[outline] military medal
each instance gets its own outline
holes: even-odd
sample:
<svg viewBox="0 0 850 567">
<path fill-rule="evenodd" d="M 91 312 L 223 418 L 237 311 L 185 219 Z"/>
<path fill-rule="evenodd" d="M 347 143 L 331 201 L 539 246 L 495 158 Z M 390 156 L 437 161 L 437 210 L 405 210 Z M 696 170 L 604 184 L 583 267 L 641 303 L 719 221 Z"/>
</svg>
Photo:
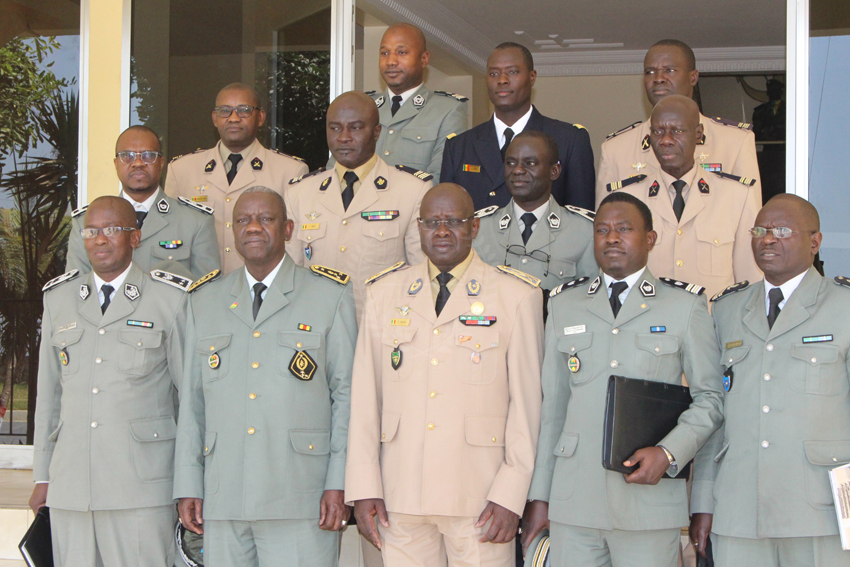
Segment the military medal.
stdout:
<svg viewBox="0 0 850 567">
<path fill-rule="evenodd" d="M 472 353 L 471 358 L 472 363 L 477 364 L 479 364 L 481 360 L 481 354 L 477 351 Z"/>
<path fill-rule="evenodd" d="M 459 321 L 463 324 L 467 326 L 493 326 L 496 322 L 496 316 L 484 316 L 478 315 L 476 316 L 460 316 Z"/>
<path fill-rule="evenodd" d="M 308 244 L 305 248 L 304 250 L 305 256 L 307 260 L 311 260 L 312 254 L 312 248 L 311 244 Z"/>
<path fill-rule="evenodd" d="M 391 364 L 393 369 L 396 370 L 400 367 L 403 357 L 402 352 L 397 345 L 391 353 Z"/>
<path fill-rule="evenodd" d="M 730 367 L 723 373 L 723 386 L 725 391 L 728 392 L 730 391 L 733 384 L 734 373 L 732 367 Z"/>
<path fill-rule="evenodd" d="M 220 366 L 221 362 L 221 360 L 220 356 L 216 353 L 215 353 L 211 355 L 210 356 L 208 360 L 209 367 L 212 369 L 216 369 Z"/>
<path fill-rule="evenodd" d="M 307 331 L 307 332 L 311 331 L 311 326 L 306 324 L 298 324 L 298 330 Z"/>
<path fill-rule="evenodd" d="M 60 360 L 63 366 L 67 366 L 69 363 L 69 356 L 67 350 L 68 349 L 63 348 L 60 352 L 59 354 Z"/>
<path fill-rule="evenodd" d="M 568 360 L 568 368 L 571 373 L 577 373 L 580 369 L 581 364 L 579 358 L 573 354 Z"/>
<path fill-rule="evenodd" d="M 474 315 L 482 315 L 484 312 L 484 307 L 483 303 L 479 302 L 476 302 L 471 305 L 470 310 Z"/>
<path fill-rule="evenodd" d="M 183 240 L 171 240 L 169 241 L 160 241 L 159 244 L 162 248 L 169 249 L 174 249 L 178 248 L 183 244 Z"/>
<path fill-rule="evenodd" d="M 315 361 L 304 351 L 296 351 L 296 352 L 289 364 L 289 371 L 297 378 L 304 381 L 308 381 L 311 380 L 317 368 Z"/>
</svg>

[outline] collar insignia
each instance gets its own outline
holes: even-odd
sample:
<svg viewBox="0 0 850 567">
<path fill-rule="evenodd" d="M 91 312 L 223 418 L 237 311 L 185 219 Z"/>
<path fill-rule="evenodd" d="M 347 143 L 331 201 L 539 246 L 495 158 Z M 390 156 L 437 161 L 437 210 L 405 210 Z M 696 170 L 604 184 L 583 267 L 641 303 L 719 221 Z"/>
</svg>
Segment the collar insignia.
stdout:
<svg viewBox="0 0 850 567">
<path fill-rule="evenodd" d="M 656 293 L 655 286 L 651 283 L 644 279 L 640 285 L 640 289 L 641 293 L 644 297 L 655 297 Z"/>
<path fill-rule="evenodd" d="M 425 103 L 425 98 L 420 94 L 416 95 L 413 99 L 413 105 L 417 107 L 422 107 Z"/>
<path fill-rule="evenodd" d="M 84 301 L 89 297 L 90 293 L 89 286 L 85 284 L 84 284 L 80 286 L 79 294 L 80 298 L 80 299 Z"/>
<path fill-rule="evenodd" d="M 410 286 L 408 290 L 408 295 L 414 295 L 419 292 L 423 285 L 422 279 L 419 278 L 413 282 Z"/>
<path fill-rule="evenodd" d="M 591 283 L 588 289 L 588 295 L 591 295 L 596 293 L 599 288 L 601 284 L 602 280 L 601 276 L 597 276 L 595 280 Z"/>
<path fill-rule="evenodd" d="M 550 228 L 555 229 L 559 229 L 561 221 L 559 217 L 553 212 L 547 217 Z"/>
<path fill-rule="evenodd" d="M 129 300 L 134 301 L 140 297 L 140 293 L 138 288 L 136 285 L 127 283 L 124 287 L 124 294 Z"/>
<path fill-rule="evenodd" d="M 215 168 L 216 167 L 216 163 L 215 159 L 213 159 L 208 162 L 205 166 L 204 170 L 207 174 L 208 173 L 212 172 Z"/>
<path fill-rule="evenodd" d="M 164 197 L 161 200 L 157 202 L 157 209 L 160 213 L 164 214 L 168 213 L 170 209 L 170 205 L 169 204 Z"/>
<path fill-rule="evenodd" d="M 510 214 L 506 213 L 503 217 L 500 218 L 499 223 L 499 228 L 500 230 L 504 230 L 508 228 L 510 224 L 511 218 Z"/>
<path fill-rule="evenodd" d="M 252 169 L 257 170 L 262 170 L 263 168 L 263 162 L 257 157 L 256 157 L 251 161 L 251 165 Z"/>
<path fill-rule="evenodd" d="M 467 291 L 469 296 L 478 296 L 480 292 L 481 288 L 480 284 L 477 280 L 473 279 L 468 282 L 467 287 Z"/>
</svg>

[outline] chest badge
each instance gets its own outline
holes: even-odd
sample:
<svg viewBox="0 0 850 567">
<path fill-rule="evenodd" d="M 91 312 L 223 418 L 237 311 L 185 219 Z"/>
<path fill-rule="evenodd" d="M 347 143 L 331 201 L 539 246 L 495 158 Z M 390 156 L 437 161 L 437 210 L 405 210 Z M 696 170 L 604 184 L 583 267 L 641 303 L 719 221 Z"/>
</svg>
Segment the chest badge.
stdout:
<svg viewBox="0 0 850 567">
<path fill-rule="evenodd" d="M 571 373 L 576 373 L 580 370 L 581 364 L 579 358 L 573 354 L 568 360 L 568 368 Z"/>
<path fill-rule="evenodd" d="M 476 302 L 471 305 L 470 310 L 474 315 L 481 315 L 483 314 L 485 309 L 483 303 L 479 302 Z"/>
<path fill-rule="evenodd" d="M 459 321 L 463 324 L 467 326 L 491 326 L 495 325 L 496 321 L 496 316 L 484 316 L 479 315 L 475 316 L 460 316 Z"/>
<path fill-rule="evenodd" d="M 734 373 L 731 367 L 724 372 L 723 377 L 723 386 L 725 391 L 728 392 L 731 390 L 733 383 Z"/>
<path fill-rule="evenodd" d="M 211 369 L 216 369 L 220 367 L 221 361 L 221 356 L 216 353 L 210 355 L 208 360 L 208 364 Z"/>
<path fill-rule="evenodd" d="M 69 363 L 69 356 L 67 350 L 68 349 L 63 348 L 60 352 L 59 355 L 61 363 L 63 366 L 67 366 Z"/>
<path fill-rule="evenodd" d="M 481 360 L 481 354 L 477 351 L 472 353 L 471 358 L 471 362 L 474 364 L 479 364 Z"/>
<path fill-rule="evenodd" d="M 297 378 L 304 381 L 308 381 L 312 379 L 317 367 L 315 361 L 304 351 L 296 351 L 289 365 L 290 372 Z"/>
<path fill-rule="evenodd" d="M 403 356 L 402 352 L 399 347 L 396 346 L 393 350 L 390 355 L 392 368 L 396 370 L 401 366 L 402 362 Z"/>
<path fill-rule="evenodd" d="M 632 165 L 631 167 L 637 171 L 635 172 L 639 174 L 641 169 L 646 167 L 647 165 L 648 164 L 638 162 L 638 163 Z"/>
<path fill-rule="evenodd" d="M 400 307 L 396 307 L 396 308 L 401 315 L 402 317 L 406 317 L 410 311 L 410 307 L 406 305 Z"/>
</svg>

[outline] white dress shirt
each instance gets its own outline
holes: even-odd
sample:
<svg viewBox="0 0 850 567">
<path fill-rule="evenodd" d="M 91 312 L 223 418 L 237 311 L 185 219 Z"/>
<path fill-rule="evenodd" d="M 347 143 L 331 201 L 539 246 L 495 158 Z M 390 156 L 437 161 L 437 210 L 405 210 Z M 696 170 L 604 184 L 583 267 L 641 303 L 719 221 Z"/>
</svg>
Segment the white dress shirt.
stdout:
<svg viewBox="0 0 850 567">
<path fill-rule="evenodd" d="M 513 210 L 518 224 L 518 228 L 521 234 L 525 228 L 525 224 L 522 220 L 522 215 L 528 212 L 534 213 L 536 220 L 532 225 L 532 232 L 537 228 L 539 221 L 548 215 L 549 207 L 549 200 L 547 199 L 543 205 L 532 211 L 526 211 L 519 206 L 515 201 L 512 201 L 513 205 Z"/>
<path fill-rule="evenodd" d="M 261 297 L 264 301 L 266 293 L 270 287 L 281 267 L 286 256 L 284 253 L 284 256 L 280 262 L 261 282 L 255 279 L 245 266 L 245 272 L 251 296 L 253 302 L 254 297 L 254 285 L 257 283 L 262 283 L 266 286 L 261 295 Z"/>
<path fill-rule="evenodd" d="M 503 122 L 494 114 L 493 118 L 495 126 L 498 143 L 500 148 L 504 146 L 505 141 L 505 137 L 504 133 L 507 128 L 511 128 L 513 132 L 514 137 L 523 131 L 525 128 L 534 108 L 532 104 L 528 111 L 513 124 L 509 126 Z"/>
<path fill-rule="evenodd" d="M 141 202 L 135 201 L 126 191 L 122 191 L 122 197 L 131 204 L 136 212 L 141 212 L 148 213 L 154 205 L 154 201 L 159 191 L 159 186 L 145 201 Z"/>
<path fill-rule="evenodd" d="M 779 304 L 779 310 L 783 309 L 787 301 L 805 276 L 808 271 L 807 270 L 779 286 L 775 286 L 767 281 L 767 279 L 764 280 L 765 302 L 765 309 L 766 315 L 769 315 L 769 308 L 770 304 L 769 295 L 769 291 L 777 287 L 781 289 L 783 295 L 783 299 Z"/>
<path fill-rule="evenodd" d="M 124 271 L 111 281 L 106 281 L 99 277 L 95 271 L 93 274 L 94 283 L 98 294 L 99 304 L 102 306 L 105 300 L 103 292 L 101 288 L 105 284 L 111 285 L 114 289 L 109 299 L 113 298 L 124 282 L 132 266 L 132 262 Z"/>
<path fill-rule="evenodd" d="M 619 296 L 620 304 L 624 305 L 626 299 L 630 291 L 638 281 L 645 270 L 645 266 L 638 271 L 628 276 L 622 280 L 617 280 L 603 272 L 604 283 L 606 288 L 609 299 L 610 299 L 612 291 L 610 287 L 611 283 L 621 281 L 625 281 L 628 286 Z"/>
</svg>

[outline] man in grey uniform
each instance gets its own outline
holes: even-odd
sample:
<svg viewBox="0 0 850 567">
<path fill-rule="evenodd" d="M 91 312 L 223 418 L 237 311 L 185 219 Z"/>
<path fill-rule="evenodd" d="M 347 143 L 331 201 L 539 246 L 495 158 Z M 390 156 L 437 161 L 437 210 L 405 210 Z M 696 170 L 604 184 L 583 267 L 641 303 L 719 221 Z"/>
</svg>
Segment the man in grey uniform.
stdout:
<svg viewBox="0 0 850 567">
<path fill-rule="evenodd" d="M 181 384 L 188 279 L 162 271 L 144 272 L 132 260 L 133 250 L 140 243 L 132 206 L 123 198 L 111 196 L 98 198 L 86 210 L 83 239 L 93 272 L 82 274 L 75 269 L 45 284 L 35 424 L 33 476 L 36 484 L 30 503 L 34 511 L 46 503 L 50 508 L 54 561 L 57 566 L 78 567 L 161 567 L 174 564 L 175 550 L 172 532 L 177 513 L 171 499 L 176 431 L 176 389 Z"/>
<path fill-rule="evenodd" d="M 167 195 L 159 186 L 164 160 L 158 135 L 147 126 L 131 126 L 120 135 L 116 143 L 115 168 L 122 187 L 120 195 L 134 207 L 141 240 L 133 255 L 133 259 L 144 272 L 154 269 L 168 271 L 194 279 L 221 267 L 212 208 L 183 198 L 176 199 Z M 73 219 L 69 242 L 66 270 L 77 268 L 88 272 L 91 268 L 80 231 L 87 205 L 72 212 Z"/>
<path fill-rule="evenodd" d="M 205 535 L 205 563 L 206 567 L 337 566 L 340 530 L 348 519 L 343 494 L 353 356 L 357 332 L 353 297 L 348 275 L 319 266 L 299 268 L 286 253 L 285 242 L 292 236 L 293 222 L 287 219 L 283 198 L 270 188 L 247 188 L 234 207 L 234 242 L 246 266 L 215 282 L 220 273 L 214 272 L 192 284 L 190 299 L 186 365 L 187 373 L 181 399 L 174 490 L 184 527 Z"/>
<path fill-rule="evenodd" d="M 817 210 L 801 197 L 783 194 L 773 197 L 759 212 L 752 230 L 752 251 L 765 279 L 755 283 L 739 282 L 712 298 L 718 343 L 722 350 L 725 423 L 695 459 L 691 531 L 695 546 L 702 555 L 710 529 L 716 567 L 748 565 L 763 567 L 837 567 L 850 565 L 850 552 L 842 551 L 828 470 L 850 462 L 850 334 L 850 280 L 839 276 L 831 283 L 811 267 L 822 241 Z"/>
</svg>

